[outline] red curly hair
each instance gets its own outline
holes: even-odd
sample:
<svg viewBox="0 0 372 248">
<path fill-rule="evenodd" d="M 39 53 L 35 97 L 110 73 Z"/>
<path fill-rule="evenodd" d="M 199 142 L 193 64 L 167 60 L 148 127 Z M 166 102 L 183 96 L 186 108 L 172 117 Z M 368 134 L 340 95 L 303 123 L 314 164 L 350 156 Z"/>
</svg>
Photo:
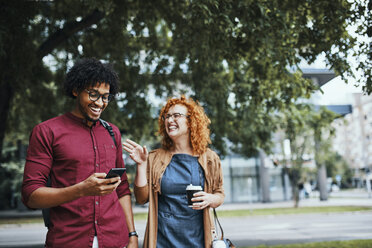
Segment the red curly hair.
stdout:
<svg viewBox="0 0 372 248">
<path fill-rule="evenodd" d="M 208 146 L 211 142 L 210 137 L 210 131 L 208 127 L 211 122 L 205 113 L 203 108 L 200 106 L 199 102 L 195 102 L 192 98 L 187 98 L 183 95 L 179 98 L 174 98 L 168 99 L 166 105 L 162 108 L 158 119 L 159 127 L 158 133 L 163 136 L 162 141 L 162 147 L 167 150 L 171 149 L 173 145 L 173 142 L 167 134 L 165 126 L 165 122 L 162 117 L 166 115 L 171 107 L 178 104 L 182 105 L 186 107 L 188 111 L 188 128 L 190 132 L 190 143 L 194 153 L 200 155 L 206 151 Z"/>
</svg>

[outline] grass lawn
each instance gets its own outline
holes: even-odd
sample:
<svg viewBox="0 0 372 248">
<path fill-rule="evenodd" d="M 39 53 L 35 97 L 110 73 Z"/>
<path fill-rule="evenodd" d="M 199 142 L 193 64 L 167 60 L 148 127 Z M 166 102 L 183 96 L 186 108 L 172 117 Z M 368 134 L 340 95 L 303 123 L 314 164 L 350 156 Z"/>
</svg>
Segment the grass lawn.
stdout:
<svg viewBox="0 0 372 248">
<path fill-rule="evenodd" d="M 372 239 L 368 239 L 370 240 L 361 240 L 341 241 L 317 242 L 313 243 L 295 244 L 285 245 L 265 246 L 266 245 L 254 246 L 255 247 L 250 246 L 249 248 L 268 248 L 268 247 L 273 248 L 372 248 Z M 241 248 L 247 248 L 249 247 L 238 247 Z"/>
<path fill-rule="evenodd" d="M 43 218 L 41 217 L 31 217 L 29 218 L 4 218 L 0 219 L 0 227 L 1 225 L 14 224 L 31 224 L 40 223 L 44 223 Z"/>
<path fill-rule="evenodd" d="M 283 208 L 269 208 L 263 209 L 243 210 L 230 210 L 218 211 L 218 216 L 225 217 L 234 217 L 247 216 L 268 215 L 273 215 L 294 214 L 298 214 L 321 213 L 328 213 L 341 212 L 364 211 L 371 211 L 372 207 L 356 206 L 327 206 L 325 207 L 315 207 Z"/>
</svg>

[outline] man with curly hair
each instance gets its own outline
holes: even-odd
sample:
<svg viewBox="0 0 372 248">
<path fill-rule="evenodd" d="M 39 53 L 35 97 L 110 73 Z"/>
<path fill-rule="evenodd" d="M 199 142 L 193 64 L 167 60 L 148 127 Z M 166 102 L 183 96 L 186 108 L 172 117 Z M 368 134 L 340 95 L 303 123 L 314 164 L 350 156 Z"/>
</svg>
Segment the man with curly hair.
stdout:
<svg viewBox="0 0 372 248">
<path fill-rule="evenodd" d="M 106 173 L 112 168 L 123 168 L 124 164 L 122 156 L 121 136 L 117 127 L 111 124 L 112 129 L 111 134 L 106 128 L 103 122 L 99 121 L 101 114 L 118 91 L 118 76 L 108 64 L 103 64 L 98 60 L 91 58 L 78 61 L 67 74 L 64 86 L 66 94 L 75 99 L 75 106 L 72 111 L 38 124 L 31 133 L 29 147 L 27 153 L 22 190 L 22 198 L 25 205 L 32 209 L 43 208 L 50 208 L 50 220 L 45 247 L 138 247 L 138 237 L 135 230 L 131 205 L 130 192 L 126 174 L 120 177 L 106 179 Z M 48 177 L 51 182 L 51 187 L 46 187 Z"/>
</svg>

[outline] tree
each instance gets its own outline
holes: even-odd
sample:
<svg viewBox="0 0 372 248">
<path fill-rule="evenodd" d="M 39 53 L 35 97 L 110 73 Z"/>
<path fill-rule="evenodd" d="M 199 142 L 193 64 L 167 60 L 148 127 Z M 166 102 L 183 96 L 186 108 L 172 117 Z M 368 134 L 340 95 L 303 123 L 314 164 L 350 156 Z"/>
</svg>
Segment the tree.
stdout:
<svg viewBox="0 0 372 248">
<path fill-rule="evenodd" d="M 318 176 L 318 183 L 321 200 L 327 200 L 326 177 L 326 163 L 329 159 L 329 155 L 332 154 L 330 142 L 333 135 L 333 129 L 331 124 L 338 115 L 324 107 L 322 107 L 317 110 L 314 106 L 307 104 L 297 104 L 284 111 L 279 117 L 280 128 L 285 132 L 285 139 L 289 139 L 291 152 L 289 159 L 290 163 L 284 167 L 285 172 L 288 174 L 292 189 L 292 194 L 294 202 L 294 207 L 298 207 L 300 198 L 299 195 L 299 187 L 304 184 L 303 178 L 305 177 L 303 165 L 305 161 L 304 159 L 304 155 L 315 154 L 315 162 L 317 166 L 319 175 L 323 175 L 323 177 Z M 282 164 L 286 164 L 285 160 Z"/>
<path fill-rule="evenodd" d="M 279 121 L 281 130 L 285 133 L 284 138 L 290 141 L 290 152 L 284 155 L 285 161 L 281 162 L 284 166 L 284 172 L 288 175 L 292 190 L 292 195 L 294 202 L 294 207 L 298 207 L 300 198 L 299 195 L 299 189 L 300 183 L 305 183 L 301 181 L 303 177 L 303 171 L 304 157 L 305 153 L 311 154 L 312 148 L 311 138 L 313 134 L 309 128 L 309 120 L 313 114 L 313 110 L 311 106 L 307 104 L 298 104 L 291 107 L 284 111 L 282 116 L 278 117 L 282 120 Z M 283 151 L 285 150 L 283 146 Z"/>
<path fill-rule="evenodd" d="M 338 116 L 334 113 L 330 111 L 323 107 L 313 117 L 310 121 L 309 126 L 314 132 L 315 156 L 315 160 L 317 165 L 318 171 L 318 185 L 320 196 L 320 200 L 324 201 L 328 199 L 328 192 L 326 182 L 327 177 L 327 173 L 326 162 L 331 152 L 331 146 L 328 141 L 334 134 L 334 128 L 330 125 L 334 120 Z"/>
<path fill-rule="evenodd" d="M 327 170 L 327 174 L 328 176 L 333 178 L 333 181 L 337 182 L 338 186 L 341 188 L 350 188 L 352 183 L 353 175 L 353 171 L 351 167 L 347 161 L 339 154 L 338 153 L 333 151 L 328 154 L 325 160 L 325 162 Z M 339 180 L 337 180 L 337 176 L 340 176 Z"/>
<path fill-rule="evenodd" d="M 372 1 L 370 0 L 368 2 L 362 3 L 360 5 L 359 1 L 356 1 L 355 6 L 355 12 L 353 20 L 360 20 L 356 22 L 358 26 L 357 27 L 356 33 L 362 37 L 366 38 L 366 41 L 358 42 L 356 51 L 354 55 L 357 60 L 358 65 L 357 68 L 362 74 L 358 82 L 363 85 L 363 89 L 369 96 L 372 92 L 372 41 L 371 43 L 372 35 L 372 17 L 371 13 L 372 9 Z"/>
<path fill-rule="evenodd" d="M 330 67 L 339 75 L 351 71 L 344 55 L 351 51 L 356 42 L 346 31 L 346 26 L 364 18 L 370 18 L 366 13 L 366 2 L 358 2 L 353 5 L 346 0 L 326 1 L 228 1 L 214 0 L 206 1 L 174 0 L 142 1 L 120 0 L 96 1 L 65 1 L 3 1 L 0 13 L 0 66 L 2 70 L 0 77 L 0 120 L 0 155 L 5 141 L 12 142 L 16 139 L 26 140 L 32 127 L 39 122 L 66 111 L 65 105 L 70 103 L 62 95 L 60 88 L 66 71 L 77 58 L 93 56 L 112 63 L 119 74 L 123 94 L 118 99 L 118 104 L 111 104 L 104 118 L 114 122 L 128 136 L 138 139 L 154 136 L 157 109 L 153 107 L 147 93 L 153 88 L 157 96 L 165 98 L 184 89 L 204 105 L 212 121 L 213 145 L 222 155 L 226 152 L 225 137 L 233 141 L 235 150 L 249 157 L 260 147 L 267 149 L 275 123 L 271 114 L 281 110 L 294 103 L 297 98 L 309 96 L 316 87 L 308 80 L 303 79 L 298 64 L 302 58 L 311 64 L 319 54 L 324 54 Z M 370 81 L 365 81 L 366 93 L 372 87 Z M 370 74 L 370 64 L 366 64 L 365 73 Z"/>
</svg>

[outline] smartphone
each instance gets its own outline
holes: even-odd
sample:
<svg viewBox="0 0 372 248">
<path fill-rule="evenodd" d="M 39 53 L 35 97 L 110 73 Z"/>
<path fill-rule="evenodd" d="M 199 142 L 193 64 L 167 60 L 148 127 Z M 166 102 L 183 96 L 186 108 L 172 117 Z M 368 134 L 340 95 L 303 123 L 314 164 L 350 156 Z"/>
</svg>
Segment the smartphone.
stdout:
<svg viewBox="0 0 372 248">
<path fill-rule="evenodd" d="M 112 168 L 108 173 L 105 178 L 107 179 L 110 178 L 117 177 L 121 177 L 126 170 L 126 168 Z"/>
</svg>

